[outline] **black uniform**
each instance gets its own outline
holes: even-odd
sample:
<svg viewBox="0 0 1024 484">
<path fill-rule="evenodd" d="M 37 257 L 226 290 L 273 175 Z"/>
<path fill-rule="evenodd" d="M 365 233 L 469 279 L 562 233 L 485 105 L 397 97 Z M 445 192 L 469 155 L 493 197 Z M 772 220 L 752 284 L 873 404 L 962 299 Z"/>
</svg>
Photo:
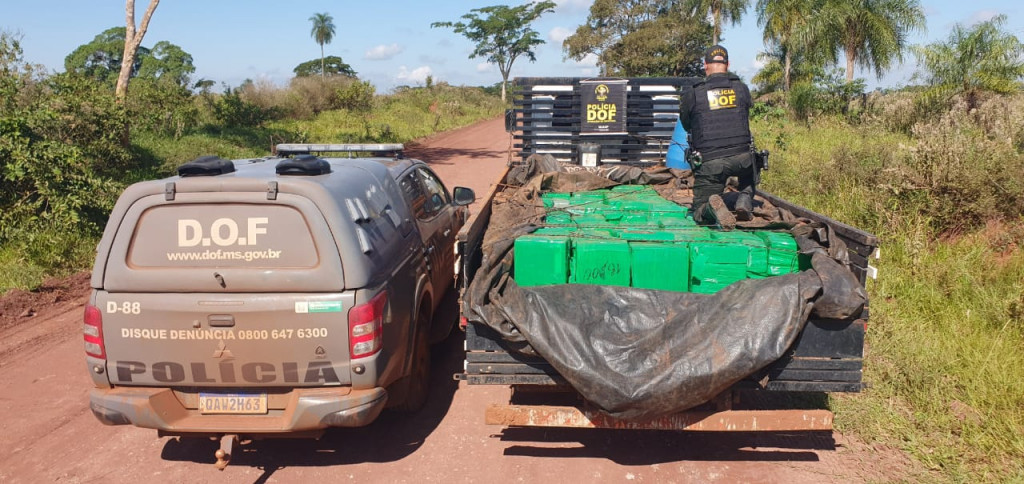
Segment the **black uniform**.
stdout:
<svg viewBox="0 0 1024 484">
<path fill-rule="evenodd" d="M 738 177 L 740 193 L 753 197 L 754 172 L 753 167 L 754 160 L 751 150 L 752 138 L 749 127 L 749 112 L 752 102 L 748 87 L 733 74 L 717 73 L 708 76 L 704 81 L 681 93 L 680 121 L 691 137 L 690 148 L 701 154 L 703 163 L 694 168 L 694 190 L 693 210 L 695 221 L 713 224 L 713 219 L 708 217 L 707 203 L 710 196 L 723 193 L 727 179 L 732 176 Z"/>
</svg>

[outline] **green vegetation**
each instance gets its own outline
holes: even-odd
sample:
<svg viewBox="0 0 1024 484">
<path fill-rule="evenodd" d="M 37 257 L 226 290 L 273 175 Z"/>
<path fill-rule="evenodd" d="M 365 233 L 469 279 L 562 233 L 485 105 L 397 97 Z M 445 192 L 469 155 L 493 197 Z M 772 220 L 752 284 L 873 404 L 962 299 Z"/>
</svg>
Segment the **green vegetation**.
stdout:
<svg viewBox="0 0 1024 484">
<path fill-rule="evenodd" d="M 949 40 L 915 48 L 915 53 L 923 70 L 922 74 L 928 86 L 924 96 L 925 104 L 943 106 L 953 95 L 962 94 L 966 96 L 968 110 L 976 107 L 981 92 L 994 92 L 1004 94 L 1011 94 L 1020 91 L 1019 79 L 1024 76 L 1024 45 L 1013 35 L 1000 30 L 1006 20 L 1006 16 L 999 16 L 968 28 L 959 24 L 955 26 Z"/>
<path fill-rule="evenodd" d="M 703 76 L 703 51 L 710 45 L 713 28 L 704 15 L 685 10 L 681 3 L 661 0 L 638 1 L 622 0 L 598 0 L 592 5 L 586 22 L 562 43 L 567 57 L 580 61 L 589 56 L 595 56 L 605 76 Z"/>
<path fill-rule="evenodd" d="M 351 66 L 343 61 L 341 57 L 335 56 L 328 56 L 319 60 L 312 60 L 301 63 L 292 70 L 296 76 L 301 77 L 320 75 L 320 77 L 326 77 L 320 73 L 328 75 L 339 75 L 351 77 L 356 77 L 357 73 Z"/>
<path fill-rule="evenodd" d="M 532 2 L 514 7 L 498 5 L 474 9 L 461 17 L 467 22 L 435 22 L 430 25 L 435 28 L 451 28 L 454 32 L 462 35 L 476 45 L 469 58 L 481 57 L 497 66 L 502 76 L 502 101 L 507 100 L 505 90 L 512 66 L 519 57 L 524 56 L 532 62 L 536 60 L 534 49 L 538 46 L 546 43 L 530 25 L 543 14 L 554 11 L 555 2 L 545 1 Z"/>
<path fill-rule="evenodd" d="M 753 124 L 760 145 L 772 150 L 772 170 L 765 175 L 763 189 L 879 235 L 881 242 L 880 278 L 867 284 L 872 299 L 864 377 L 873 387 L 861 395 L 830 398 L 841 430 L 874 442 L 903 449 L 948 481 L 1018 481 L 1024 478 L 1024 255 L 1019 242 L 1024 239 L 1024 123 L 1017 114 L 1024 108 L 1024 96 L 987 96 L 971 114 L 962 95 L 945 114 L 916 120 L 907 131 L 899 129 L 916 111 L 913 93 L 896 93 L 871 100 L 855 125 L 836 117 L 818 118 L 809 123 L 792 123 L 777 115 L 766 114 Z"/>
<path fill-rule="evenodd" d="M 124 46 L 124 29 L 109 29 L 68 58 L 85 59 L 82 68 L 50 76 L 23 60 L 19 38 L 0 31 L 0 184 L 0 286 L 0 294 L 11 288 L 33 288 L 46 277 L 88 268 L 107 216 L 120 192 L 131 182 L 170 175 L 178 165 L 200 156 L 212 154 L 227 158 L 266 156 L 275 144 L 285 142 L 404 142 L 499 115 L 506 105 L 482 88 L 454 87 L 441 82 L 422 88 L 402 88 L 389 95 L 378 95 L 370 84 L 349 76 L 295 77 L 287 88 L 249 82 L 220 94 L 190 90 L 191 56 L 167 42 L 158 42 L 153 49 L 141 49 L 135 77 L 124 103 L 116 102 L 114 86 L 120 61 L 110 64 L 97 61 L 118 52 L 115 44 Z M 126 125 L 131 137 L 124 138 Z"/>
<path fill-rule="evenodd" d="M 902 60 L 904 52 L 908 46 L 907 39 L 909 33 L 925 27 L 925 14 L 918 0 L 825 0 L 817 2 L 812 11 L 817 14 L 808 18 L 806 30 L 802 33 L 805 47 L 823 53 L 833 60 L 838 59 L 840 51 L 845 55 L 846 77 L 847 82 L 854 81 L 854 70 L 856 66 L 874 70 L 879 79 L 894 62 Z"/>
</svg>

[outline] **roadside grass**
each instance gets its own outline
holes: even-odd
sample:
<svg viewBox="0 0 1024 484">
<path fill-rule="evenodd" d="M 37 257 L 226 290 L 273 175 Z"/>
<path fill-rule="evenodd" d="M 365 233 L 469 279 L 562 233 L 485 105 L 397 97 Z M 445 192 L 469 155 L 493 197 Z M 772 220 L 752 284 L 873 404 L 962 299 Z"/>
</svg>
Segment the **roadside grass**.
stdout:
<svg viewBox="0 0 1024 484">
<path fill-rule="evenodd" d="M 926 207 L 934 199 L 908 188 L 898 176 L 912 155 L 913 139 L 870 126 L 853 127 L 826 119 L 810 127 L 788 123 L 754 123 L 759 146 L 772 150 L 771 170 L 764 174 L 763 189 L 839 220 L 877 234 L 881 242 L 881 260 L 871 262 L 880 268 L 879 280 L 867 282 L 871 300 L 864 378 L 873 385 L 862 394 L 830 397 L 838 428 L 872 442 L 900 448 L 949 481 L 1024 481 L 1024 251 L 1019 248 L 1024 218 L 954 237 L 939 237 L 928 214 L 943 207 Z"/>
<path fill-rule="evenodd" d="M 133 136 L 133 146 L 139 157 L 147 161 L 142 164 L 154 166 L 154 171 L 141 173 L 130 181 L 135 181 L 173 175 L 177 167 L 200 156 L 214 155 L 227 159 L 235 159 L 264 156 L 270 153 L 273 142 L 284 142 L 289 134 L 273 130 L 253 128 L 218 132 L 207 132 L 188 134 L 176 139 L 171 137 L 144 132 Z"/>
<path fill-rule="evenodd" d="M 10 289 L 18 289 L 29 290 L 38 286 L 43 280 L 49 270 L 26 260 L 20 252 L 12 248 L 4 247 L 0 251 L 0 267 L 4 268 L 0 272 L 0 294 Z"/>
<path fill-rule="evenodd" d="M 15 242 L 0 246 L 0 295 L 11 289 L 31 290 L 41 285 L 46 278 L 67 276 L 83 269 L 94 261 L 97 236 L 84 235 L 73 231 L 42 228 L 37 232 L 21 231 L 14 235 Z"/>
<path fill-rule="evenodd" d="M 1024 254 L 1019 250 L 1009 257 L 994 251 L 976 234 L 953 242 L 937 241 L 919 249 L 897 238 L 889 240 L 880 265 L 881 277 L 869 285 L 872 297 L 872 314 L 868 329 L 865 379 L 874 385 L 859 398 L 833 399 L 843 429 L 903 447 L 925 465 L 955 481 L 1000 481 L 1024 479 L 1024 319 L 1020 314 L 1024 299 Z"/>
<path fill-rule="evenodd" d="M 365 111 L 343 109 L 322 112 L 311 120 L 285 120 L 273 122 L 268 125 L 283 132 L 295 133 L 296 138 L 293 142 L 330 143 L 405 143 L 437 133 L 465 126 L 500 115 L 506 107 L 499 98 L 488 95 L 480 88 L 455 87 L 442 84 L 427 88 L 406 89 L 387 96 L 377 96 L 374 100 L 372 109 Z"/>
</svg>

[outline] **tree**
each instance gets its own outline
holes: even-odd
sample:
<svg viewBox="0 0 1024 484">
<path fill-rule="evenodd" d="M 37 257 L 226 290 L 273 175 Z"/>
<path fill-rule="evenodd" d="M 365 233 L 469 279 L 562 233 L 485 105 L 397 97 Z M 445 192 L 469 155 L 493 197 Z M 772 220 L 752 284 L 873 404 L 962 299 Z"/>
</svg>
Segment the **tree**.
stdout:
<svg viewBox="0 0 1024 484">
<path fill-rule="evenodd" d="M 160 81 L 168 82 L 179 87 L 186 87 L 190 84 L 191 76 L 195 71 L 192 56 L 178 46 L 165 41 L 160 41 L 150 50 L 146 50 L 145 55 L 139 55 L 139 66 L 137 76 L 141 78 L 150 78 Z"/>
<path fill-rule="evenodd" d="M 589 55 L 595 55 L 604 75 L 629 76 L 703 76 L 701 57 L 711 38 L 712 28 L 704 17 L 687 18 L 677 0 L 596 0 L 592 5 L 586 22 L 562 43 L 568 57 L 578 61 Z"/>
<path fill-rule="evenodd" d="M 356 77 L 357 73 L 353 70 L 351 66 L 343 61 L 341 57 L 335 56 L 328 56 L 319 60 L 314 59 L 300 64 L 293 69 L 293 71 L 297 77 L 306 77 L 320 74 L 337 75 L 349 77 Z"/>
<path fill-rule="evenodd" d="M 1024 46 L 1016 36 L 1002 30 L 1007 18 L 1004 14 L 969 28 L 959 24 L 955 25 L 947 41 L 912 48 L 920 70 L 915 77 L 923 77 L 929 87 L 922 96 L 926 102 L 945 101 L 957 94 L 965 95 L 968 110 L 976 108 L 980 93 L 989 92 L 1008 94 L 1018 92 L 1021 86 L 1019 82 L 1024 75 Z"/>
<path fill-rule="evenodd" d="M 65 58 L 65 70 L 86 76 L 100 82 L 115 85 L 121 68 L 126 34 L 126 27 L 113 27 L 97 35 L 91 42 L 79 46 Z M 137 56 L 132 65 L 131 76 L 135 75 L 141 66 L 141 58 L 148 54 L 148 49 L 140 46 L 137 52 Z"/>
<path fill-rule="evenodd" d="M 758 0 L 756 7 L 758 18 L 758 25 L 764 29 L 764 40 L 766 44 L 774 46 L 774 52 L 780 54 L 781 59 L 782 89 L 786 91 L 790 90 L 794 54 L 801 55 L 808 49 L 808 45 L 800 45 L 797 41 L 797 32 L 805 26 L 808 18 L 815 10 L 816 0 Z"/>
<path fill-rule="evenodd" d="M 764 94 L 777 91 L 783 91 L 787 92 L 796 84 L 801 83 L 805 84 L 813 82 L 815 78 L 824 75 L 825 71 L 821 63 L 816 62 L 806 59 L 801 51 L 794 52 L 783 49 L 778 43 L 770 43 L 768 50 L 758 53 L 757 58 L 764 66 L 752 77 L 751 81 L 758 86 L 759 93 Z M 791 67 L 786 69 L 787 61 Z"/>
<path fill-rule="evenodd" d="M 497 66 L 502 76 L 502 101 L 506 100 L 506 87 L 513 63 L 521 56 L 527 56 L 532 63 L 536 61 L 534 47 L 545 43 L 529 25 L 544 13 L 553 12 L 556 5 L 553 1 L 532 2 L 515 7 L 500 5 L 474 9 L 461 17 L 466 22 L 433 22 L 430 27 L 452 28 L 455 33 L 461 34 L 477 45 L 468 58 L 482 57 Z"/>
<path fill-rule="evenodd" d="M 122 102 L 127 94 L 129 78 L 136 70 L 136 55 L 146 32 L 151 18 L 160 0 L 151 0 L 144 14 L 138 29 L 136 29 L 134 7 L 135 0 L 126 0 L 126 26 L 125 41 L 120 70 L 115 89 L 115 97 Z"/>
<path fill-rule="evenodd" d="M 721 36 L 721 27 L 722 23 L 727 21 L 734 25 L 739 23 L 749 4 L 749 0 L 685 0 L 684 5 L 687 10 L 691 12 L 693 17 L 699 17 L 710 16 L 714 29 L 712 37 L 712 44 L 718 44 Z"/>
<path fill-rule="evenodd" d="M 335 32 L 335 26 L 333 22 L 333 18 L 327 13 L 318 13 L 309 18 L 313 25 L 311 31 L 311 35 L 321 47 L 321 70 L 320 68 L 321 77 L 324 78 L 326 74 L 326 70 L 324 52 L 324 45 L 330 43 L 333 39 Z"/>
<path fill-rule="evenodd" d="M 844 53 L 846 62 L 846 82 L 853 82 L 855 66 L 874 71 L 879 80 L 894 61 L 902 61 L 909 32 L 925 28 L 925 18 L 918 0 L 825 0 L 821 10 L 812 17 L 803 36 L 803 41 L 818 44 L 828 51 L 833 60 L 838 59 L 839 50 Z"/>
<path fill-rule="evenodd" d="M 118 78 L 123 59 L 126 30 L 124 27 L 113 27 L 98 35 L 89 43 L 81 45 L 65 58 L 65 70 L 70 73 L 80 74 L 108 85 L 114 85 Z M 142 46 L 138 46 L 129 77 L 167 81 L 177 86 L 187 87 L 191 76 L 195 69 L 191 55 L 178 46 L 162 40 L 151 49 Z"/>
</svg>

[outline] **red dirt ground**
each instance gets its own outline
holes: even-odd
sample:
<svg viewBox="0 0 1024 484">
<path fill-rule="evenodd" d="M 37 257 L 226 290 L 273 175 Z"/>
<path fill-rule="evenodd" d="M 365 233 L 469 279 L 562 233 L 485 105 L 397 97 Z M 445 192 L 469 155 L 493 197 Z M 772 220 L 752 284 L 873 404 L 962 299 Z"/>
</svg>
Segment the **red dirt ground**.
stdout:
<svg viewBox="0 0 1024 484">
<path fill-rule="evenodd" d="M 88 292 L 88 274 L 81 274 L 65 280 L 48 282 L 37 292 L 12 291 L 0 298 L 0 439 L 0 482 L 339 482 L 597 482 L 720 482 L 837 483 L 915 479 L 917 466 L 897 450 L 877 450 L 843 434 L 748 434 L 505 428 L 483 425 L 483 412 L 488 404 L 508 402 L 510 392 L 506 387 L 470 386 L 453 381 L 451 374 L 462 371 L 463 343 L 459 332 L 434 348 L 432 393 L 425 409 L 412 417 L 386 413 L 368 428 L 331 430 L 320 440 L 261 440 L 237 450 L 230 466 L 222 473 L 213 468 L 215 442 L 157 438 L 155 431 L 125 426 L 110 427 L 99 424 L 88 409 L 88 394 L 92 385 L 84 359 L 81 331 L 83 308 Z M 429 161 L 449 187 L 467 185 L 483 196 L 506 165 L 510 143 L 500 118 L 429 138 L 409 147 L 408 155 Z"/>
</svg>

